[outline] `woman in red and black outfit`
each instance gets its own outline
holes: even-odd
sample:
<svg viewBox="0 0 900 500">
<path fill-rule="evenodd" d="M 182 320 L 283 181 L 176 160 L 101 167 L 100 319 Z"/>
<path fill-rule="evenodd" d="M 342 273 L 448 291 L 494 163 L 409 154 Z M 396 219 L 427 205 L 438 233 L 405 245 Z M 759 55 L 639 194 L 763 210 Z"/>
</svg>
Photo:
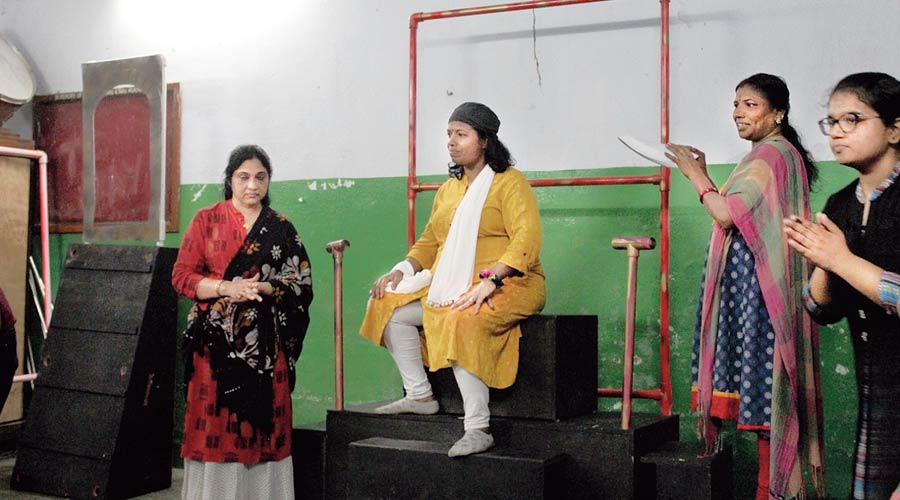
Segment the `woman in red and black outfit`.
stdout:
<svg viewBox="0 0 900 500">
<path fill-rule="evenodd" d="M 177 292 L 195 301 L 189 315 L 185 338 L 187 398 L 182 456 L 185 460 L 185 474 L 182 498 L 187 500 L 256 499 L 294 499 L 291 454 L 291 392 L 294 380 L 294 368 L 309 321 L 308 308 L 313 296 L 309 260 L 296 230 L 286 218 L 269 208 L 268 188 L 272 170 L 267 153 L 257 146 L 240 146 L 231 153 L 225 172 L 224 201 L 198 211 L 185 234 L 173 272 L 173 285 Z"/>
</svg>

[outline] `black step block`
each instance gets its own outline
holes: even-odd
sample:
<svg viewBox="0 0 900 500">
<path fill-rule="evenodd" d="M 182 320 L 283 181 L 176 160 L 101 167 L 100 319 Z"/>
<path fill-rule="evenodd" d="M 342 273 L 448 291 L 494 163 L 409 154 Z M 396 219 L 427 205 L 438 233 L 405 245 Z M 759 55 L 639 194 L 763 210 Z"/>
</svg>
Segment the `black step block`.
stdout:
<svg viewBox="0 0 900 500">
<path fill-rule="evenodd" d="M 529 451 L 538 454 L 566 454 L 569 458 L 565 474 L 565 483 L 557 498 L 576 499 L 653 499 L 654 484 L 653 467 L 640 462 L 640 457 L 667 442 L 678 439 L 678 417 L 634 413 L 631 429 L 624 431 L 619 428 L 621 418 L 618 412 L 602 412 L 556 422 L 505 418 L 491 418 L 491 430 L 498 447 Z M 350 407 L 342 411 L 329 411 L 327 419 L 326 464 L 326 499 L 346 499 L 349 478 L 348 455 L 350 443 L 373 437 L 453 443 L 463 435 L 463 424 L 456 416 L 443 414 L 429 416 L 409 415 L 379 415 L 372 412 L 382 402 Z"/>
<path fill-rule="evenodd" d="M 554 420 L 560 420 L 596 412 L 597 402 L 597 316 L 567 316 L 535 315 L 521 322 L 522 336 L 519 347 L 520 351 L 517 381 L 508 389 L 490 389 L 490 408 L 492 416 Z M 433 391 L 444 413 L 463 414 L 463 404 L 452 370 L 450 368 L 428 373 Z"/>
<path fill-rule="evenodd" d="M 722 450 L 710 456 L 700 458 L 703 448 L 701 444 L 670 442 L 641 458 L 641 462 L 655 466 L 656 499 L 661 500 L 728 500 L 733 498 L 733 461 L 731 448 L 727 446 Z"/>
<path fill-rule="evenodd" d="M 171 484 L 175 362 L 176 354 L 177 299 L 170 282 L 177 250 L 157 247 L 71 245 L 61 278 L 54 315 L 40 361 L 41 376 L 36 380 L 33 398 L 18 441 L 19 448 L 11 484 L 12 488 L 88 500 L 116 500 L 166 488 Z"/>
<path fill-rule="evenodd" d="M 325 422 L 319 422 L 292 429 L 292 457 L 294 472 L 294 488 L 296 498 L 306 500 L 320 500 L 324 498 L 324 481 L 326 442 Z"/>
<path fill-rule="evenodd" d="M 430 441 L 404 440 L 375 437 L 351 443 L 349 449 L 349 481 L 348 498 L 366 500 L 426 498 L 430 500 L 456 500 L 461 499 L 486 500 L 514 498 L 520 500 L 557 498 L 562 487 L 565 459 L 564 455 L 548 453 L 540 454 L 517 451 L 497 446 L 489 452 L 455 459 L 446 456 L 451 443 L 438 443 Z"/>
</svg>

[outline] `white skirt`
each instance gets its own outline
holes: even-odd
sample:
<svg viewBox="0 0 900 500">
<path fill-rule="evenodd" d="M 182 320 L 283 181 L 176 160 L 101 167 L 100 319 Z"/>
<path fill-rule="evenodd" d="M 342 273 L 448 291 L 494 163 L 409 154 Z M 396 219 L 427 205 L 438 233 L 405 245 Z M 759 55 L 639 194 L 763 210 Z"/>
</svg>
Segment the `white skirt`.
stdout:
<svg viewBox="0 0 900 500">
<path fill-rule="evenodd" d="M 293 469 L 292 458 L 289 456 L 277 462 L 264 462 L 252 465 L 237 463 L 200 462 L 187 459 L 184 460 L 184 477 L 182 489 L 182 500 L 294 500 Z"/>
</svg>

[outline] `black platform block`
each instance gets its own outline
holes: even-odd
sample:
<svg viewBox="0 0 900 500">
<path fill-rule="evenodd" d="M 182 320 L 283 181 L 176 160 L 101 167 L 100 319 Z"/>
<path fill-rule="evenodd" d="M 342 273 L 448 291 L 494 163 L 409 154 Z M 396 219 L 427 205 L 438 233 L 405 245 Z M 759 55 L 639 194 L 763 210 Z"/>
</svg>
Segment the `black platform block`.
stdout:
<svg viewBox="0 0 900 500">
<path fill-rule="evenodd" d="M 498 447 L 486 453 L 451 460 L 447 455 L 450 444 L 413 440 L 401 440 L 377 437 L 354 442 L 349 445 L 349 477 L 348 498 L 358 500 L 405 499 L 453 500 L 556 499 L 562 489 L 565 457 L 561 454 L 516 452 L 507 448 Z"/>
<path fill-rule="evenodd" d="M 733 498 L 733 461 L 731 448 L 726 446 L 723 450 L 707 457 L 700 458 L 702 446 L 697 444 L 670 442 L 641 458 L 642 463 L 653 465 L 655 470 L 656 499 L 661 500 L 728 500 Z"/>
<path fill-rule="evenodd" d="M 294 470 L 294 488 L 296 498 L 306 500 L 320 500 L 324 498 L 325 443 L 326 439 L 325 422 L 319 422 L 292 429 L 292 458 Z"/>
<path fill-rule="evenodd" d="M 34 394 L 18 443 L 18 452 L 11 483 L 14 489 L 88 500 L 118 500 L 170 487 L 171 483 L 177 312 L 177 299 L 171 284 L 171 272 L 178 250 L 169 248 L 95 245 L 71 245 L 62 272 L 53 319 L 40 359 L 40 377 L 36 380 Z"/>
<path fill-rule="evenodd" d="M 490 404 L 492 416 L 560 420 L 596 412 L 597 396 L 597 316 L 549 316 L 535 315 L 521 322 L 522 333 L 517 381 L 508 389 L 490 389 Z M 450 368 L 428 373 L 429 378 L 443 413 L 463 414 L 463 403 L 452 371 Z"/>
<path fill-rule="evenodd" d="M 566 466 L 565 483 L 557 498 L 580 499 L 653 499 L 654 479 L 652 466 L 640 463 L 640 457 L 666 442 L 678 439 L 678 417 L 643 414 L 633 414 L 632 429 L 620 430 L 620 413 L 604 412 L 555 422 L 491 417 L 491 430 L 497 443 L 496 450 L 518 450 L 541 455 L 566 454 L 569 459 Z M 327 419 L 326 464 L 326 499 L 346 499 L 349 479 L 348 454 L 350 443 L 372 437 L 383 437 L 396 439 L 432 441 L 449 446 L 463 435 L 463 424 L 456 416 L 441 414 L 431 416 L 374 414 L 373 410 L 382 402 L 348 408 L 344 411 L 329 411 Z M 447 458 L 448 467 L 453 459 Z"/>
</svg>

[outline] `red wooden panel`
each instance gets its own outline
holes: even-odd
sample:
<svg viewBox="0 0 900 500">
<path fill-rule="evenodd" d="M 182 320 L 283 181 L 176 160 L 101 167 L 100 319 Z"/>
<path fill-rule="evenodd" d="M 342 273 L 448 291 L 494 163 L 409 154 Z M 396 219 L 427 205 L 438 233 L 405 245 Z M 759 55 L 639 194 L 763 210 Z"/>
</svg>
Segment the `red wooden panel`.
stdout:
<svg viewBox="0 0 900 500">
<path fill-rule="evenodd" d="M 96 222 L 121 222 L 146 220 L 150 204 L 149 171 L 149 102 L 142 93 L 122 93 L 105 97 L 98 106 L 95 117 L 96 177 Z M 83 218 L 82 195 L 82 105 L 80 93 L 36 97 L 34 105 L 34 137 L 37 148 L 48 153 L 48 166 L 49 218 L 52 232 L 81 232 Z M 178 193 L 180 153 L 180 93 L 178 83 L 167 85 L 166 162 L 166 211 L 167 231 L 178 231 Z"/>
</svg>

